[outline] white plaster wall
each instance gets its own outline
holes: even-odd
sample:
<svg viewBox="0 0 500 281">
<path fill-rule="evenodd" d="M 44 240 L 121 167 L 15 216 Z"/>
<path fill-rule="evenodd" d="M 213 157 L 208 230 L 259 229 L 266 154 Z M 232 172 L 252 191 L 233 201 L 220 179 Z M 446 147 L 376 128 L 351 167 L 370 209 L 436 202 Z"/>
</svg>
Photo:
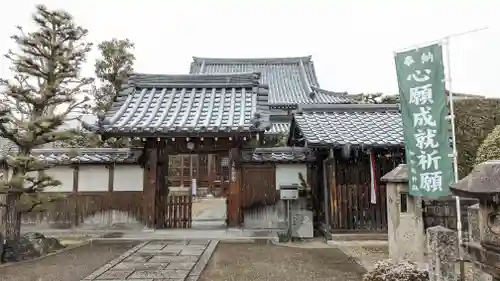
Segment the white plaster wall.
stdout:
<svg viewBox="0 0 500 281">
<path fill-rule="evenodd" d="M 79 165 L 79 176 L 78 191 L 82 192 L 108 191 L 109 171 L 104 165 Z"/>
<path fill-rule="evenodd" d="M 119 166 L 115 166 L 114 171 L 114 191 L 143 191 L 143 186 L 144 170 L 140 166 L 136 165 L 121 165 Z"/>
<path fill-rule="evenodd" d="M 69 166 L 57 166 L 59 167 L 54 167 L 48 170 L 47 174 L 51 176 L 55 179 L 60 181 L 61 185 L 54 187 L 50 187 L 45 189 L 44 191 L 47 192 L 72 192 L 73 190 L 73 176 L 74 168 L 73 168 Z"/>
<path fill-rule="evenodd" d="M 306 180 L 307 178 L 307 164 L 276 164 L 276 190 L 279 190 L 279 186 L 285 184 L 300 184 L 298 175 L 300 171 Z"/>
</svg>

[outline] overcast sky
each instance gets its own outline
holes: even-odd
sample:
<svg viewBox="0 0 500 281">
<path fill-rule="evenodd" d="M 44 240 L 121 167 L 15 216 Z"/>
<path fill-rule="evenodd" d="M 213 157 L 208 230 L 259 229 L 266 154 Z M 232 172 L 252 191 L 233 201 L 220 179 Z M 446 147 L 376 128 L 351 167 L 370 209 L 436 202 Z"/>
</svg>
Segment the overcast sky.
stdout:
<svg viewBox="0 0 500 281">
<path fill-rule="evenodd" d="M 175 0 L 166 1 L 152 0 L 130 1 L 106 0 L 44 0 L 44 4 L 51 8 L 62 8 L 73 14 L 77 23 L 90 30 L 89 41 L 96 43 L 112 38 L 130 38 L 136 45 L 136 71 L 150 73 L 188 73 L 192 56 L 222 57 L 275 57 L 312 55 L 321 87 L 332 91 L 397 93 L 393 52 L 404 47 L 435 40 L 447 35 L 489 26 L 489 30 L 451 39 L 451 60 L 454 91 L 500 97 L 500 1 L 486 0 L 467 1 L 463 0 L 377 0 L 309 1 L 261 0 L 244 1 L 214 0 Z M 9 36 L 15 32 L 15 24 L 33 28 L 30 17 L 35 5 L 42 1 L 18 0 L 3 6 L 0 21 L 0 52 L 5 53 L 12 45 Z M 85 72 L 91 75 L 96 55 L 94 51 L 90 56 Z M 1 76 L 9 76 L 8 63 L 4 58 L 1 62 Z"/>
</svg>

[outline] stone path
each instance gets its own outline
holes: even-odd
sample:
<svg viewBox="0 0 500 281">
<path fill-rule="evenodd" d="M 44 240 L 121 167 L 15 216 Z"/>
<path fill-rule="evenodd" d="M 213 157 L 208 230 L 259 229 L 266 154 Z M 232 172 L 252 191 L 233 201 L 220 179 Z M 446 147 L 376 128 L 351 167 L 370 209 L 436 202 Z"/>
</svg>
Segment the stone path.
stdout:
<svg viewBox="0 0 500 281">
<path fill-rule="evenodd" d="M 215 240 L 196 240 L 174 241 L 156 240 L 142 243 L 138 245 L 91 274 L 82 280 L 133 281 L 165 281 L 169 280 L 180 281 L 196 281 L 199 277 L 213 253 L 218 242 Z"/>
</svg>

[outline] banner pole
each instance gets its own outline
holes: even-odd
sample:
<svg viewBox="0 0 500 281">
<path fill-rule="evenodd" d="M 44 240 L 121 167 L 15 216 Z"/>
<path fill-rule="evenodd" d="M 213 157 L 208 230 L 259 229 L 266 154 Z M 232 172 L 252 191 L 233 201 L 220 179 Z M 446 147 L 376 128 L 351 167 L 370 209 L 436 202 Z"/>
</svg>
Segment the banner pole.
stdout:
<svg viewBox="0 0 500 281">
<path fill-rule="evenodd" d="M 484 26 L 486 27 L 477 28 L 462 32 L 451 34 L 436 40 L 428 41 L 414 45 L 409 46 L 404 48 L 397 49 L 394 53 L 397 53 L 410 50 L 413 49 L 417 49 L 422 46 L 430 45 L 442 42 L 446 40 L 448 40 L 453 37 L 454 38 L 463 36 L 468 35 L 472 33 L 475 33 L 489 29 L 489 26 Z"/>
<path fill-rule="evenodd" d="M 451 124 L 452 136 L 452 152 L 454 176 L 454 181 L 456 184 L 459 180 L 458 167 L 456 141 L 455 115 L 454 106 L 454 101 L 452 87 L 450 49 L 450 37 L 445 37 L 443 40 L 445 46 L 446 52 L 447 83 L 444 84 L 448 86 L 449 112 L 449 119 Z M 454 195 L 455 199 L 456 207 L 457 225 L 456 223 L 457 231 L 457 235 L 459 247 L 460 271 L 460 275 L 462 281 L 465 277 L 464 266 L 464 259 L 463 250 L 461 246 L 463 241 L 461 210 L 460 197 Z"/>
</svg>

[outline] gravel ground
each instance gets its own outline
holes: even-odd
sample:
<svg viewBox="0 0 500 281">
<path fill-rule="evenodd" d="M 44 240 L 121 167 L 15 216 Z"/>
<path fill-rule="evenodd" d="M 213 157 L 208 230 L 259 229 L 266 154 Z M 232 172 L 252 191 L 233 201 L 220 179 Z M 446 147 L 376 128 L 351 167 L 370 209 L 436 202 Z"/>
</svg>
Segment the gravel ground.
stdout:
<svg viewBox="0 0 500 281">
<path fill-rule="evenodd" d="M 208 210 L 221 209 L 225 209 L 226 207 L 226 203 L 225 198 L 212 198 L 210 199 L 201 199 L 195 202 L 193 202 L 192 207 L 192 216 L 195 217 L 199 216 L 203 211 Z"/>
<path fill-rule="evenodd" d="M 135 245 L 132 243 L 97 243 L 95 244 L 86 245 L 35 261 L 17 264 L 4 267 L 0 267 L 0 281 L 79 281 L 107 262 L 117 257 Z"/>
<path fill-rule="evenodd" d="M 330 281 L 360 281 L 365 270 L 338 249 L 332 248 L 301 248 L 281 246 L 266 244 L 228 243 L 220 242 L 199 281 L 262 281 L 266 280 L 295 281 L 313 280 Z"/>
</svg>

